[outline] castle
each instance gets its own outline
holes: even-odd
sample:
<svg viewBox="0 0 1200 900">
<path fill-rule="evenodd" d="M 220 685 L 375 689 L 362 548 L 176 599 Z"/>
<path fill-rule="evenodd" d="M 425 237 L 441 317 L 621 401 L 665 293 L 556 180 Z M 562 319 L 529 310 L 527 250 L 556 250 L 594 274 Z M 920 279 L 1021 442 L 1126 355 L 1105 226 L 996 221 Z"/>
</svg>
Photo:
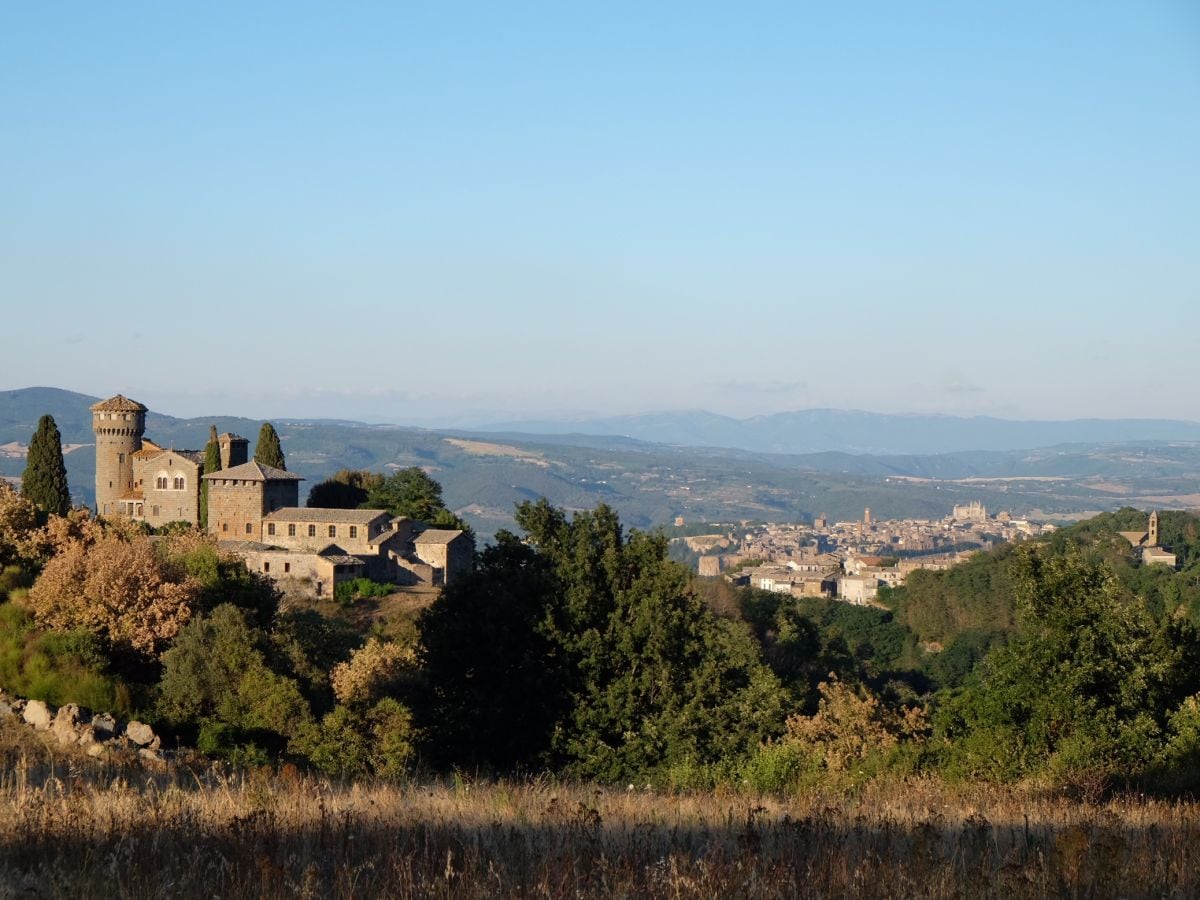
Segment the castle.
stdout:
<svg viewBox="0 0 1200 900">
<path fill-rule="evenodd" d="M 221 548 L 239 554 L 251 570 L 263 573 L 290 593 L 320 597 L 330 595 L 337 583 L 360 577 L 407 586 L 442 586 L 470 568 L 473 549 L 472 537 L 460 530 L 431 529 L 404 517 L 392 517 L 386 510 L 303 508 L 298 502 L 300 476 L 249 460 L 247 439 L 228 433 L 218 436 L 222 469 L 203 475 L 204 451 L 166 449 L 145 438 L 146 406 L 120 395 L 91 406 L 96 444 L 96 511 L 101 517 L 123 516 L 157 527 L 173 522 L 200 523 L 201 484 L 208 483 L 208 531 L 216 537 Z"/>
</svg>

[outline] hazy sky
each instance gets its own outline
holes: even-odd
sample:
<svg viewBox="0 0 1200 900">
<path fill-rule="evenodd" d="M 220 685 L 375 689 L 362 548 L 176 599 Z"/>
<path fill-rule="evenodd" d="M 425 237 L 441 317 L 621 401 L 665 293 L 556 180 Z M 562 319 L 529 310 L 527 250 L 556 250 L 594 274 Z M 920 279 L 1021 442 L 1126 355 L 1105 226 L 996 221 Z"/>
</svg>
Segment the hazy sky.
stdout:
<svg viewBox="0 0 1200 900">
<path fill-rule="evenodd" d="M 1154 416 L 1200 419 L 1200 10 L 1195 0 L 966 3 L 559 3 L 0 3 L 0 389 L 47 384 L 106 396 L 120 390 L 171 414 L 328 415 L 410 422 L 566 411 L 628 412 L 687 407 L 741 415 L 819 406 L 1031 417 Z"/>
</svg>

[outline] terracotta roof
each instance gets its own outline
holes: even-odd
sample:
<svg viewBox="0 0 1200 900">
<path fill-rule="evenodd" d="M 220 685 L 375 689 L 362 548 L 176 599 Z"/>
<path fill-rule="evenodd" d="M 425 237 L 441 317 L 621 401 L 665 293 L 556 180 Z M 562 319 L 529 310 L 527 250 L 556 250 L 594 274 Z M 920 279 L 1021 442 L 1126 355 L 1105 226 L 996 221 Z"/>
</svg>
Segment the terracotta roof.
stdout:
<svg viewBox="0 0 1200 900">
<path fill-rule="evenodd" d="M 285 507 L 273 511 L 263 518 L 267 521 L 286 522 L 313 522 L 335 524 L 345 523 L 366 525 L 387 514 L 387 511 L 364 509 L 344 509 L 293 507 Z"/>
<path fill-rule="evenodd" d="M 456 538 L 464 534 L 462 530 L 429 529 L 414 538 L 414 544 L 448 544 Z"/>
<path fill-rule="evenodd" d="M 118 394 L 114 397 L 93 404 L 90 408 L 93 412 L 103 411 L 108 412 L 147 412 L 148 408 L 142 404 Z"/>
<path fill-rule="evenodd" d="M 133 457 L 143 459 L 152 457 L 163 451 L 164 448 L 143 437 L 142 442 L 142 448 L 132 454 Z"/>
<path fill-rule="evenodd" d="M 202 476 L 206 479 L 230 479 L 248 481 L 298 481 L 304 479 L 296 474 L 261 464 L 254 460 L 244 464 L 212 473 Z"/>
<path fill-rule="evenodd" d="M 166 449 L 151 443 L 150 447 L 143 446 L 143 448 L 133 454 L 134 458 L 147 460 L 156 458 L 167 453 L 174 453 L 199 467 L 203 467 L 204 455 L 203 451 Z"/>
</svg>

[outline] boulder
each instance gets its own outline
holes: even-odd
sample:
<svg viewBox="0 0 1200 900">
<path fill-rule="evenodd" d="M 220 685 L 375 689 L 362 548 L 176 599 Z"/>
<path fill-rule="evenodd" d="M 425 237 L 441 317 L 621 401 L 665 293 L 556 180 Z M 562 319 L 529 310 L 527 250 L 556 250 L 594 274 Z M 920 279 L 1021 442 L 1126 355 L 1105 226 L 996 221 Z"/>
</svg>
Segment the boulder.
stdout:
<svg viewBox="0 0 1200 900">
<path fill-rule="evenodd" d="M 83 744 L 83 750 L 89 757 L 96 758 L 104 757 L 108 752 L 102 743 L 93 740 Z"/>
<path fill-rule="evenodd" d="M 156 747 L 160 745 L 160 741 L 149 725 L 136 721 L 131 721 L 126 725 L 124 733 L 127 738 L 132 742 L 142 747 Z"/>
<path fill-rule="evenodd" d="M 26 704 L 21 716 L 26 723 L 39 730 L 49 730 L 54 721 L 54 714 L 51 707 L 43 701 L 37 700 L 30 700 Z"/>
<path fill-rule="evenodd" d="M 79 732 L 84 717 L 82 712 L 76 704 L 66 704 L 59 708 L 52 724 L 51 729 L 61 745 L 71 745 L 79 742 Z"/>
<path fill-rule="evenodd" d="M 138 757 L 145 764 L 155 767 L 166 767 L 165 759 L 157 749 L 143 748 L 138 751 Z"/>
<path fill-rule="evenodd" d="M 100 713 L 92 716 L 91 723 L 98 740 L 110 740 L 117 732 L 117 722 L 114 716 L 109 713 Z"/>
</svg>

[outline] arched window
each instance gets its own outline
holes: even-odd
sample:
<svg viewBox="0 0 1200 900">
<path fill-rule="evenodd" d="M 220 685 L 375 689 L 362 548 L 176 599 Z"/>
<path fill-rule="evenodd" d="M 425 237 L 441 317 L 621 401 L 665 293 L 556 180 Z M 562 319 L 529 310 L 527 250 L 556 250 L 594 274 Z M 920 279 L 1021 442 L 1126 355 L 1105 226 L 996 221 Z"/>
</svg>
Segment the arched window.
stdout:
<svg viewBox="0 0 1200 900">
<path fill-rule="evenodd" d="M 163 490 L 167 489 L 169 484 L 169 476 L 165 473 L 159 473 L 156 477 L 156 489 Z"/>
<path fill-rule="evenodd" d="M 173 486 L 175 490 L 185 490 L 185 479 L 182 475 L 178 475 L 174 477 Z"/>
</svg>

